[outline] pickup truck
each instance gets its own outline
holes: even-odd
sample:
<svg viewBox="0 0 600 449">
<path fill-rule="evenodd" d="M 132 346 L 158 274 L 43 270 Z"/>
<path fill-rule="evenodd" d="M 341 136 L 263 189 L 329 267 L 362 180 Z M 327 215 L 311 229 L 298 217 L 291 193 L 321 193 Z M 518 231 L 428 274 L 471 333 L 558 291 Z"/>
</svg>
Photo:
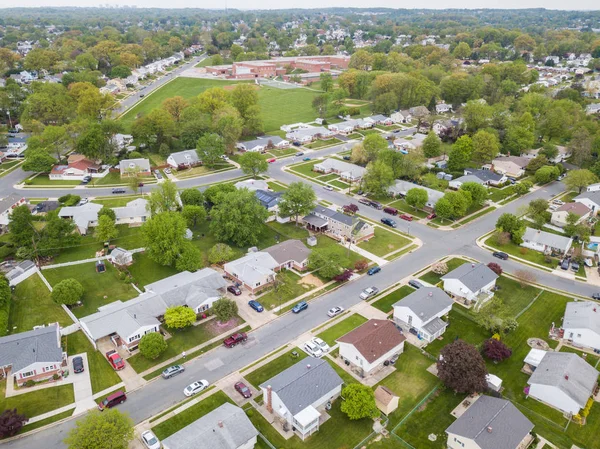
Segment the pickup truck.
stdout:
<svg viewBox="0 0 600 449">
<path fill-rule="evenodd" d="M 113 350 L 109 351 L 105 354 L 108 360 L 112 367 L 116 370 L 121 370 L 125 368 L 125 363 L 116 350 Z"/>
<path fill-rule="evenodd" d="M 247 334 L 245 333 L 237 333 L 230 336 L 223 341 L 224 345 L 229 348 L 236 346 L 238 343 L 245 342 L 247 339 Z"/>
</svg>

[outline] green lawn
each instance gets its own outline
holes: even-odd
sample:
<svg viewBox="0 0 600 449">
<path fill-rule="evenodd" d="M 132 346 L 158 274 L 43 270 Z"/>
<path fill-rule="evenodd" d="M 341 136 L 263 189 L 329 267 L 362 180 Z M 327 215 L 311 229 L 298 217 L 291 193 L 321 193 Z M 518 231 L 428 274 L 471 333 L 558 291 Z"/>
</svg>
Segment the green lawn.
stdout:
<svg viewBox="0 0 600 449">
<path fill-rule="evenodd" d="M 18 333 L 32 330 L 34 326 L 39 325 L 57 322 L 62 326 L 72 325 L 72 321 L 60 305 L 56 304 L 51 297 L 51 293 L 38 275 L 34 275 L 17 285 L 13 295 L 9 318 L 9 333 Z"/>
<path fill-rule="evenodd" d="M 266 223 L 266 226 L 270 228 L 275 232 L 283 236 L 288 239 L 298 239 L 305 240 L 309 235 L 309 234 L 305 227 L 291 223 L 287 223 L 283 224 L 276 221 Z"/>
<path fill-rule="evenodd" d="M 389 206 L 403 212 L 419 218 L 425 218 L 431 213 L 420 210 L 415 210 L 412 206 L 408 205 L 404 199 L 399 199 L 389 204 Z"/>
<path fill-rule="evenodd" d="M 556 268 L 558 264 L 558 260 L 552 257 L 550 262 L 546 262 L 546 256 L 540 252 L 519 246 L 510 241 L 507 244 L 501 245 L 497 242 L 496 236 L 493 234 L 486 239 L 484 243 L 489 246 L 500 251 L 506 252 L 506 253 L 520 258 L 552 269 Z"/>
<path fill-rule="evenodd" d="M 5 397 L 6 385 L 6 380 L 0 383 L 0 410 L 17 408 L 18 412 L 29 418 L 40 415 L 73 403 L 74 401 L 74 392 L 72 384 L 51 387 L 8 398 Z"/>
<path fill-rule="evenodd" d="M 267 183 L 270 189 L 276 192 L 283 191 L 287 190 L 287 187 L 279 183 L 275 182 L 269 182 Z"/>
<path fill-rule="evenodd" d="M 54 286 L 62 280 L 68 278 L 73 278 L 79 281 L 84 288 L 84 294 L 82 299 L 83 305 L 72 309 L 73 314 L 79 318 L 95 313 L 99 307 L 118 300 L 124 301 L 138 296 L 138 292 L 131 286 L 118 278 L 118 272 L 109 262 L 105 262 L 106 272 L 102 273 L 97 273 L 95 269 L 95 262 L 44 270 L 44 275 L 50 284 Z"/>
<path fill-rule="evenodd" d="M 128 182 L 126 178 L 121 178 L 120 172 L 109 172 L 107 175 L 101 178 L 93 178 L 89 185 L 95 186 L 116 185 L 118 184 L 124 185 Z M 153 178 L 148 178 L 151 179 Z"/>
<path fill-rule="evenodd" d="M 418 278 L 433 285 L 436 285 L 441 279 L 443 275 L 437 274 L 432 271 L 428 271 L 428 272 Z M 468 262 L 464 260 L 459 258 L 454 258 L 445 262 L 448 268 L 448 273 Z"/>
<path fill-rule="evenodd" d="M 40 174 L 36 176 L 28 179 L 26 185 L 35 186 L 57 186 L 55 187 L 64 186 L 76 186 L 81 184 L 81 181 L 77 180 L 50 180 L 48 174 Z"/>
<path fill-rule="evenodd" d="M 518 281 L 502 276 L 496 280 L 496 284 L 500 289 L 495 292 L 495 297 L 490 303 L 499 299 L 503 302 L 507 309 L 509 316 L 514 317 L 532 302 L 531 301 L 542 291 L 540 289 L 532 286 L 521 287 Z"/>
<path fill-rule="evenodd" d="M 490 188 L 489 191 L 488 199 L 494 202 L 498 202 L 503 200 L 507 198 L 515 193 L 515 186 L 512 185 L 501 189 L 495 188 Z"/>
<path fill-rule="evenodd" d="M 342 143 L 342 141 L 336 138 L 328 138 L 330 139 L 322 140 L 318 140 L 304 146 L 309 149 L 318 149 L 320 148 Z"/>
<path fill-rule="evenodd" d="M 338 179 L 339 177 L 339 175 L 335 174 L 331 173 L 333 174 L 328 174 L 320 177 L 318 178 L 320 182 L 321 181 L 326 182 Z"/>
<path fill-rule="evenodd" d="M 351 186 L 350 185 L 344 182 L 338 180 L 334 180 L 334 181 L 329 182 L 329 184 L 335 187 L 342 189 L 342 190 L 347 189 Z"/>
<path fill-rule="evenodd" d="M 285 283 L 283 287 L 277 290 L 272 289 L 268 292 L 256 299 L 268 310 L 270 310 L 276 307 L 313 290 L 317 287 L 312 284 L 301 283 L 302 278 L 293 272 L 288 270 L 282 270 L 277 274 L 277 278 Z"/>
<path fill-rule="evenodd" d="M 290 170 L 298 173 L 306 177 L 315 178 L 323 174 L 318 172 L 313 171 L 313 167 L 321 161 L 308 161 L 308 162 L 296 165 L 290 166 Z"/>
<path fill-rule="evenodd" d="M 349 316 L 343 320 L 332 326 L 320 333 L 316 336 L 322 339 L 331 346 L 335 345 L 337 339 L 351 331 L 364 323 L 369 320 L 358 314 L 354 314 Z"/>
<path fill-rule="evenodd" d="M 307 356 L 305 352 L 297 348 L 293 348 L 270 362 L 251 372 L 244 375 L 244 378 L 250 383 L 257 388 L 264 382 L 270 379 L 298 362 Z M 294 350 L 298 353 L 298 357 L 294 358 L 291 354 Z"/>
<path fill-rule="evenodd" d="M 145 253 L 135 253 L 133 256 L 134 263 L 127 268 L 138 285 L 140 289 L 147 285 L 175 274 L 178 272 L 174 267 L 161 265 L 155 262 Z"/>
<path fill-rule="evenodd" d="M 413 287 L 405 285 L 390 293 L 371 304 L 374 307 L 386 313 L 388 313 L 393 310 L 393 305 L 400 300 L 415 291 Z"/>
<path fill-rule="evenodd" d="M 382 257 L 403 247 L 409 244 L 410 240 L 394 232 L 392 232 L 378 226 L 375 226 L 375 236 L 368 241 L 364 241 L 358 244 L 359 247 L 377 256 Z"/>
<path fill-rule="evenodd" d="M 345 265 L 346 268 L 353 269 L 355 263 L 359 260 L 364 260 L 364 258 L 357 253 L 353 251 L 348 251 L 347 247 L 344 247 L 337 242 L 333 239 L 324 235 L 317 235 L 317 244 L 315 248 L 322 248 L 327 247 L 332 248 L 333 252 L 338 254 L 344 258 L 348 259 L 349 263 Z"/>
<path fill-rule="evenodd" d="M 426 350 L 429 354 L 437 357 L 444 346 L 459 338 L 471 344 L 478 345 L 491 336 L 488 332 L 467 316 L 465 312 L 460 309 L 456 304 L 449 314 L 449 325 L 443 335 L 441 340 L 437 339 L 427 345 Z"/>
<path fill-rule="evenodd" d="M 66 350 L 69 356 L 77 354 L 86 353 L 89 365 L 90 377 L 92 385 L 92 391 L 95 394 L 121 382 L 121 379 L 110 365 L 102 353 L 96 351 L 82 331 L 63 337 L 63 350 Z"/>
<path fill-rule="evenodd" d="M 128 203 L 132 201 L 144 197 L 141 195 L 134 195 L 120 196 L 116 195 L 111 197 L 97 197 L 93 200 L 91 202 L 100 204 L 107 207 L 111 208 L 116 207 L 124 207 Z"/>
</svg>

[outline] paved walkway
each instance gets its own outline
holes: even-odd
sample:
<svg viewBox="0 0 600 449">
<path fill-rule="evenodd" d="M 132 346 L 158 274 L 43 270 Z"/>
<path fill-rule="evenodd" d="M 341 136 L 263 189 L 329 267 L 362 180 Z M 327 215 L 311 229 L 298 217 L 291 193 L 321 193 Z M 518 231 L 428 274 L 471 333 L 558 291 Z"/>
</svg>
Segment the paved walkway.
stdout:
<svg viewBox="0 0 600 449">
<path fill-rule="evenodd" d="M 383 320 L 387 319 L 388 315 L 382 311 L 374 307 L 367 301 L 362 302 L 357 304 L 348 310 L 356 312 L 368 319 L 378 319 Z M 376 298 L 379 299 L 379 297 Z"/>
<path fill-rule="evenodd" d="M 355 252 L 367 259 L 372 261 L 381 266 L 385 265 L 390 262 L 381 257 L 375 255 L 365 250 L 354 244 L 355 245 L 350 245 L 350 249 Z M 345 245 L 341 245 L 344 246 L 345 248 Z"/>
</svg>

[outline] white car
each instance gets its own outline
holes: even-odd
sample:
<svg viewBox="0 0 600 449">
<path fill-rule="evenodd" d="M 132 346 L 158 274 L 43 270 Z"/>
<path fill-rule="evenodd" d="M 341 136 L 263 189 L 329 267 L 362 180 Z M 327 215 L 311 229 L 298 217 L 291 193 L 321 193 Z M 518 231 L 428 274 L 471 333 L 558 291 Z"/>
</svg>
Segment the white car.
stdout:
<svg viewBox="0 0 600 449">
<path fill-rule="evenodd" d="M 304 344 L 304 348 L 303 348 L 307 354 L 311 355 L 311 356 L 319 358 L 323 356 L 323 352 L 320 347 L 315 344 L 311 339 Z"/>
<path fill-rule="evenodd" d="M 80 206 L 87 204 L 89 201 L 89 199 L 87 198 L 82 198 L 79 203 Z"/>
<path fill-rule="evenodd" d="M 330 309 L 329 310 L 327 314 L 330 317 L 334 317 L 340 314 L 344 311 L 344 308 L 342 307 L 337 306 Z"/>
<path fill-rule="evenodd" d="M 325 353 L 329 351 L 330 349 L 329 345 L 319 337 L 314 337 L 311 341 L 322 350 L 323 353 Z"/>
<path fill-rule="evenodd" d="M 204 390 L 209 386 L 209 382 L 206 380 L 201 380 L 188 385 L 184 390 L 184 395 L 189 397 L 194 395 Z"/>
<path fill-rule="evenodd" d="M 551 205 L 549 208 L 549 210 L 553 212 L 557 210 L 557 208 L 558 210 L 560 206 L 556 205 Z"/>
<path fill-rule="evenodd" d="M 366 300 L 375 295 L 380 291 L 375 287 L 370 287 L 366 289 L 359 295 L 359 297 L 364 300 Z"/>
<path fill-rule="evenodd" d="M 561 206 L 565 204 L 563 201 L 556 199 L 557 200 L 553 200 L 552 203 L 557 205 Z"/>
<path fill-rule="evenodd" d="M 325 190 L 332 191 L 334 190 L 332 186 L 326 185 L 323 187 Z"/>
<path fill-rule="evenodd" d="M 161 448 L 161 444 L 157 437 L 154 435 L 152 431 L 148 430 L 144 432 L 143 432 L 141 436 L 142 441 L 147 448 L 150 449 L 159 449 Z"/>
</svg>

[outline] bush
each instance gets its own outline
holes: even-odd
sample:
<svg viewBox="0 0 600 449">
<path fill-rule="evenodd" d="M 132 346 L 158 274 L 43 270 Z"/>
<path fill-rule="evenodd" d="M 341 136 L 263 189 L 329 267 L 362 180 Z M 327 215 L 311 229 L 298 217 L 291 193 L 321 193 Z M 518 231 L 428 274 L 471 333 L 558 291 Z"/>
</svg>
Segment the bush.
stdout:
<svg viewBox="0 0 600 449">
<path fill-rule="evenodd" d="M 174 306 L 176 307 L 171 307 L 166 310 L 164 316 L 165 324 L 170 328 L 174 328 L 179 329 L 187 327 L 193 324 L 196 320 L 196 315 L 193 309 L 183 306 Z"/>
<path fill-rule="evenodd" d="M 51 295 L 53 300 L 58 304 L 73 305 L 77 303 L 82 297 L 84 293 L 84 288 L 76 279 L 68 278 L 61 281 L 53 287 L 53 290 Z"/>
<path fill-rule="evenodd" d="M 58 201 L 65 206 L 73 206 L 77 204 L 78 204 L 81 199 L 81 197 L 77 195 L 68 194 L 61 197 L 59 197 Z"/>
<path fill-rule="evenodd" d="M 439 275 L 443 275 L 447 273 L 448 271 L 448 267 L 446 263 L 444 262 L 439 262 L 435 264 L 434 264 L 431 269 L 432 272 Z"/>
<path fill-rule="evenodd" d="M 519 252 L 523 255 L 527 254 L 528 250 L 527 248 L 523 247 L 522 246 L 519 250 Z"/>
<path fill-rule="evenodd" d="M 56 372 L 54 375 L 53 373 L 52 379 L 56 381 L 60 379 L 60 377 Z"/>
<path fill-rule="evenodd" d="M 159 357 L 167 348 L 167 343 L 161 334 L 157 332 L 153 332 L 144 335 L 141 339 L 139 345 L 139 349 L 141 354 L 145 357 L 153 360 Z"/>
<path fill-rule="evenodd" d="M 497 362 L 503 361 L 511 356 L 512 352 L 502 341 L 493 338 L 485 341 L 483 351 L 485 356 L 490 359 Z"/>
<path fill-rule="evenodd" d="M 499 276 L 502 275 L 503 269 L 502 271 L 502 267 L 499 264 L 494 262 L 491 262 L 486 266 L 496 274 Z"/>
<path fill-rule="evenodd" d="M 354 267 L 356 271 L 361 271 L 365 270 L 368 266 L 368 261 L 364 259 L 362 259 L 355 262 Z"/>
<path fill-rule="evenodd" d="M 237 315 L 238 311 L 238 307 L 236 302 L 232 300 L 225 298 L 221 298 L 213 303 L 212 310 L 216 317 L 218 321 L 222 322 L 226 322 L 230 320 Z"/>
<path fill-rule="evenodd" d="M 31 380 L 27 380 L 24 384 L 25 387 L 32 387 L 36 385 L 35 381 Z"/>
</svg>

